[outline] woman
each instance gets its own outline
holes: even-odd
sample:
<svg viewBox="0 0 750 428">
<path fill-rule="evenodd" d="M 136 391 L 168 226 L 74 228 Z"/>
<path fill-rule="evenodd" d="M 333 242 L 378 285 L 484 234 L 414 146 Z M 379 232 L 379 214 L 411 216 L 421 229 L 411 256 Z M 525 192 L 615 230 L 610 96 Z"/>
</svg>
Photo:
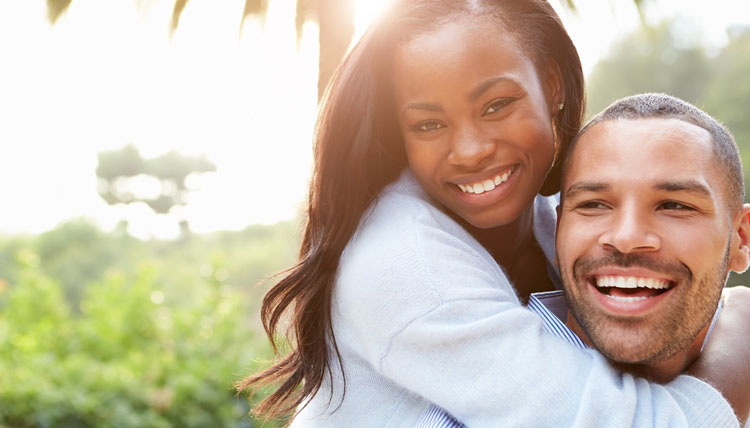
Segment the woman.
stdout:
<svg viewBox="0 0 750 428">
<path fill-rule="evenodd" d="M 281 385 L 255 412 L 272 416 L 300 408 L 292 426 L 411 427 L 433 402 L 469 426 L 552 426 L 643 425 L 657 412 L 674 416 L 675 426 L 698 424 L 701 417 L 731 427 L 732 411 L 716 390 L 692 377 L 682 376 L 664 387 L 614 371 L 597 352 L 578 350 L 543 333 L 541 320 L 522 306 L 530 293 L 555 288 L 556 275 L 551 267 L 556 198 L 542 197 L 559 191 L 559 160 L 580 125 L 583 109 L 583 78 L 577 52 L 552 8 L 542 0 L 403 0 L 352 49 L 331 83 L 319 117 L 308 216 L 299 263 L 266 295 L 261 313 L 269 336 L 274 340 L 283 314 L 289 315 L 292 353 L 265 372 L 246 379 L 240 387 L 280 381 Z"/>
</svg>

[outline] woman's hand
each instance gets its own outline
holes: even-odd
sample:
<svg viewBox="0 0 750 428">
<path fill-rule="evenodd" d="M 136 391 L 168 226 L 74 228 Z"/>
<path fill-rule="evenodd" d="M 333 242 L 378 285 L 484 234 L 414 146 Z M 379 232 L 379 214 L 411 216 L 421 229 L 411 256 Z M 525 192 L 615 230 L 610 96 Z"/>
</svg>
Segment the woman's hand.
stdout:
<svg viewBox="0 0 750 428">
<path fill-rule="evenodd" d="M 750 288 L 739 286 L 726 289 L 722 297 L 724 301 L 724 306 L 719 316 L 708 342 L 701 355 L 686 372 L 709 383 L 718 389 L 731 404 L 740 421 L 742 427 L 750 413 Z"/>
</svg>

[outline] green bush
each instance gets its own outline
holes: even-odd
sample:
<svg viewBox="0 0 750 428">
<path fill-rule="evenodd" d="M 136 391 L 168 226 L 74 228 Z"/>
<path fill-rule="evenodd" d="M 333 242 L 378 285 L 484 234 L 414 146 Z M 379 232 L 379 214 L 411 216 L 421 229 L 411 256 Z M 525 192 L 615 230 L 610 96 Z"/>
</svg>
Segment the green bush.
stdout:
<svg viewBox="0 0 750 428">
<path fill-rule="evenodd" d="M 270 358 L 270 353 L 264 337 L 257 332 L 249 321 L 246 297 L 220 281 L 203 279 L 196 273 L 194 281 L 177 289 L 163 288 L 155 268 L 144 265 L 131 275 L 109 273 L 103 280 L 86 287 L 80 302 L 80 311 L 73 311 L 58 284 L 32 265 L 20 269 L 15 283 L 0 285 L 0 426 L 9 428 L 86 427 L 241 427 L 260 426 L 247 415 L 250 405 L 245 397 L 236 396 L 232 386 L 240 377 L 257 369 L 255 361 Z M 184 299 L 183 292 L 200 298 Z"/>
</svg>

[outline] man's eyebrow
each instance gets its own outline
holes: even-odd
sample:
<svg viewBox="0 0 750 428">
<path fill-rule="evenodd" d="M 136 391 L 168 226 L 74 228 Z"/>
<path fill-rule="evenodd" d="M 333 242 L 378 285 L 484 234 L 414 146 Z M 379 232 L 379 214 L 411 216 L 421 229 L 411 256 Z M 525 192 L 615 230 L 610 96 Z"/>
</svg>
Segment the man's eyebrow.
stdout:
<svg viewBox="0 0 750 428">
<path fill-rule="evenodd" d="M 480 84 L 473 90 L 469 93 L 468 98 L 469 101 L 473 101 L 480 97 L 483 93 L 495 85 L 501 82 L 505 82 L 518 83 L 514 79 L 504 76 L 497 76 L 487 80 Z"/>
<path fill-rule="evenodd" d="M 611 187 L 608 183 L 600 182 L 577 182 L 565 189 L 564 195 L 566 198 L 575 196 L 580 193 L 587 192 L 600 192 L 605 191 L 610 189 Z"/>
<path fill-rule="evenodd" d="M 707 197 L 712 197 L 713 194 L 705 184 L 695 180 L 688 179 L 686 180 L 666 181 L 655 184 L 653 188 L 657 190 L 670 191 L 672 192 L 681 191 L 692 193 L 698 196 Z"/>
</svg>

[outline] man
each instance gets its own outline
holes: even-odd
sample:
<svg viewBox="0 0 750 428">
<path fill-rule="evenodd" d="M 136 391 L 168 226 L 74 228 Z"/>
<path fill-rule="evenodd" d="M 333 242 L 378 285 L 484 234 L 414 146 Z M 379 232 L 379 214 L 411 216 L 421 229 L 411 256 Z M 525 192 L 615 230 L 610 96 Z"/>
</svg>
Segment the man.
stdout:
<svg viewBox="0 0 750 428">
<path fill-rule="evenodd" d="M 669 380 L 678 374 L 697 356 L 710 325 L 729 271 L 744 272 L 748 266 L 749 206 L 743 206 L 743 177 L 736 145 L 727 131 L 709 116 L 685 102 L 665 95 L 648 94 L 623 99 L 606 110 L 583 129 L 567 162 L 558 220 L 557 259 L 572 315 L 568 320 L 571 327 L 580 337 L 622 368 L 661 381 Z"/>
<path fill-rule="evenodd" d="M 567 304 L 547 293 L 532 297 L 529 307 L 544 316 L 547 330 L 571 342 L 595 347 L 620 369 L 661 382 L 669 381 L 683 371 L 698 355 L 711 327 L 729 271 L 744 272 L 749 264 L 750 205 L 743 205 L 744 191 L 742 169 L 736 144 L 726 129 L 705 113 L 684 101 L 662 94 L 645 94 L 619 100 L 593 119 L 581 131 L 571 147 L 564 168 L 556 245 L 556 263 L 561 275 Z M 458 427 L 463 426 L 434 406 L 421 420 L 423 427 Z"/>
</svg>

